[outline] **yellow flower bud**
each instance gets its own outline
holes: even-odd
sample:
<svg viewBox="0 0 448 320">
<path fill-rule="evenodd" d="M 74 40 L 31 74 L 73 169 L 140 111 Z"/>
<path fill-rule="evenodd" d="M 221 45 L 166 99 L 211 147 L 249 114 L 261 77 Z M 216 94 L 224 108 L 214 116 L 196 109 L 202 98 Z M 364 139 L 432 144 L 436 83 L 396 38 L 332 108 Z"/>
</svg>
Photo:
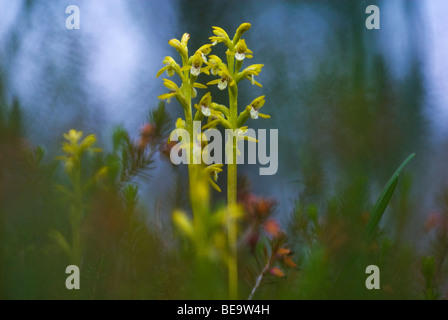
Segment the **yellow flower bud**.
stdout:
<svg viewBox="0 0 448 320">
<path fill-rule="evenodd" d="M 238 28 L 233 39 L 233 45 L 236 45 L 239 41 L 242 35 L 246 32 L 251 28 L 251 24 L 249 23 L 242 23 Z"/>
<path fill-rule="evenodd" d="M 217 75 L 219 71 L 222 61 L 219 57 L 215 55 L 211 55 L 208 60 L 208 68 L 209 68 L 212 75 Z"/>
<path fill-rule="evenodd" d="M 190 39 L 190 35 L 188 33 L 184 33 L 181 39 L 181 43 L 186 46 L 187 46 L 188 40 Z"/>
<path fill-rule="evenodd" d="M 254 99 L 250 105 L 252 108 L 259 109 L 264 105 L 265 101 L 265 97 L 264 95 L 259 97 L 255 99 Z"/>
<path fill-rule="evenodd" d="M 211 93 L 209 92 L 207 93 L 202 97 L 200 101 L 199 106 L 203 106 L 208 107 L 210 106 L 212 100 Z"/>
<path fill-rule="evenodd" d="M 184 47 L 180 41 L 176 39 L 172 39 L 168 42 L 169 44 L 170 45 L 178 50 L 180 50 L 184 48 Z"/>
<path fill-rule="evenodd" d="M 175 39 L 171 39 L 168 43 L 178 51 L 181 56 L 183 60 L 188 60 L 188 50 L 186 44 L 180 42 L 179 40 Z"/>
<path fill-rule="evenodd" d="M 176 124 L 175 125 L 177 129 L 184 129 L 186 128 L 186 124 L 184 120 L 182 118 L 178 118 L 176 121 Z"/>
</svg>

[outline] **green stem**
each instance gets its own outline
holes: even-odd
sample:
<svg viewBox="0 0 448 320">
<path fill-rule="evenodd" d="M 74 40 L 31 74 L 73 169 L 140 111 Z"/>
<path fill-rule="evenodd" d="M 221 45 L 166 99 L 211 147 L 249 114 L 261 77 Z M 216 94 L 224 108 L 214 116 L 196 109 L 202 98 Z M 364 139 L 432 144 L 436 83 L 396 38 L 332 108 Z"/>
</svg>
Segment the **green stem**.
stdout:
<svg viewBox="0 0 448 320">
<path fill-rule="evenodd" d="M 227 221 L 229 253 L 228 266 L 229 288 L 229 298 L 233 300 L 238 299 L 238 279 L 237 256 L 237 225 L 234 214 L 231 212 L 234 210 L 237 203 L 237 171 L 236 154 L 237 142 L 233 134 L 230 134 L 232 148 L 228 148 L 232 151 L 232 159 L 231 163 L 228 163 L 228 187 L 227 191 L 228 195 L 228 206 L 229 208 Z M 238 90 L 236 86 L 229 87 L 229 90 L 230 122 L 233 130 L 237 130 L 237 116 L 238 118 L 237 102 Z"/>
<path fill-rule="evenodd" d="M 236 185 L 237 181 L 237 168 L 236 164 L 228 164 L 228 202 L 229 210 L 227 220 L 228 237 L 229 249 L 228 270 L 229 284 L 229 295 L 230 299 L 234 300 L 238 298 L 238 281 L 237 258 L 237 228 L 236 223 L 231 210 L 235 210 L 237 191 Z"/>
<path fill-rule="evenodd" d="M 191 99 L 189 96 L 187 100 L 189 105 L 187 110 L 185 112 L 186 128 L 188 132 L 190 140 L 189 142 L 188 163 L 189 170 L 193 163 L 193 144 L 194 140 L 193 131 L 193 120 L 191 108 Z"/>
<path fill-rule="evenodd" d="M 75 166 L 74 172 L 72 178 L 72 183 L 74 195 L 74 202 L 71 207 L 70 212 L 70 220 L 72 231 L 72 259 L 71 263 L 81 268 L 82 251 L 81 244 L 81 224 L 83 213 L 83 193 L 81 183 L 81 164 L 79 159 L 78 162 Z"/>
<path fill-rule="evenodd" d="M 189 134 L 190 141 L 189 142 L 189 155 L 188 168 L 189 180 L 190 200 L 192 209 L 193 217 L 194 240 L 197 253 L 196 257 L 200 260 L 203 257 L 206 238 L 206 230 L 204 230 L 204 219 L 203 215 L 205 210 L 203 209 L 205 199 L 198 198 L 198 189 L 201 188 L 200 174 L 201 166 L 200 164 L 194 164 L 193 160 L 194 156 L 193 157 L 194 144 L 193 119 L 191 103 L 191 88 L 187 80 L 185 84 L 186 88 L 184 92 L 188 105 L 185 111 L 186 128 Z"/>
<path fill-rule="evenodd" d="M 196 206 L 196 202 L 194 198 L 194 191 L 196 187 L 195 183 L 196 179 L 195 174 L 195 168 L 193 162 L 194 133 L 193 132 L 193 118 L 191 104 L 191 93 L 190 95 L 191 90 L 187 80 L 185 84 L 186 88 L 187 88 L 184 93 L 185 94 L 188 105 L 185 111 L 186 128 L 188 132 L 190 141 L 189 140 L 188 157 L 188 170 L 189 176 L 190 198 L 193 214 L 193 218 L 194 230 L 198 231 L 197 230 L 199 221 L 198 220 Z"/>
</svg>

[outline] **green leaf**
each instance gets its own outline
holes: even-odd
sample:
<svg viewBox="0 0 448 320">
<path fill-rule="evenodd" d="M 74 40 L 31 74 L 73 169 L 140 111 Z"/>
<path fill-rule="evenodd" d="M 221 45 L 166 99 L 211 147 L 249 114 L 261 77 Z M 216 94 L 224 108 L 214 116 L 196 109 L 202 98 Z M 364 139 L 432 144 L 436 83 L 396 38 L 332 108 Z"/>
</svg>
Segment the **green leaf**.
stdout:
<svg viewBox="0 0 448 320">
<path fill-rule="evenodd" d="M 139 191 L 138 186 L 131 184 L 127 184 L 129 185 L 124 186 L 122 192 L 124 196 L 126 205 L 128 208 L 135 207 L 139 201 L 139 197 L 138 193 Z"/>
<path fill-rule="evenodd" d="M 430 256 L 426 256 L 422 258 L 422 272 L 424 276 L 426 283 L 427 287 L 430 287 L 434 277 L 436 270 L 434 257 Z"/>
<path fill-rule="evenodd" d="M 45 153 L 45 149 L 43 147 L 39 146 L 37 146 L 34 151 L 34 153 L 35 159 L 37 163 L 41 163 L 41 162 L 44 157 Z"/>
<path fill-rule="evenodd" d="M 171 121 L 170 116 L 167 111 L 165 105 L 165 103 L 161 102 L 160 102 L 157 108 L 153 110 L 151 110 L 148 116 L 148 121 L 153 125 L 154 125 L 155 130 L 154 135 L 154 140 L 159 140 L 165 135 Z"/>
<path fill-rule="evenodd" d="M 378 199 L 375 204 L 370 216 L 367 227 L 367 231 L 370 236 L 376 229 L 382 217 L 384 212 L 387 207 L 394 192 L 399 179 L 399 176 L 401 172 L 406 166 L 414 157 L 415 152 L 407 157 L 405 161 L 402 163 L 389 180 L 383 189 Z"/>
<path fill-rule="evenodd" d="M 71 249 L 66 239 L 59 231 L 52 229 L 49 233 L 49 237 L 56 243 L 63 252 L 67 254 L 68 257 L 71 257 Z"/>
<path fill-rule="evenodd" d="M 127 131 L 122 127 L 120 126 L 118 126 L 114 128 L 113 135 L 113 139 L 112 137 L 113 143 L 113 148 L 114 152 L 117 152 L 123 145 L 125 141 L 129 140 L 129 135 Z"/>
</svg>

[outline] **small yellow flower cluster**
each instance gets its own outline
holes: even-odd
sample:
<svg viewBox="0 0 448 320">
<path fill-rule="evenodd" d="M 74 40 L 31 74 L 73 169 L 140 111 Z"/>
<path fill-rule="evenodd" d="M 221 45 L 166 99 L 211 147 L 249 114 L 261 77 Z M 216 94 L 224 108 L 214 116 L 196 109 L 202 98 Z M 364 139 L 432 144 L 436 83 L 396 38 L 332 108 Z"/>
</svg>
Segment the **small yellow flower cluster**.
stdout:
<svg viewBox="0 0 448 320">
<path fill-rule="evenodd" d="M 96 141 L 96 135 L 90 135 L 81 140 L 83 133 L 82 131 L 77 131 L 72 128 L 69 132 L 64 134 L 63 136 L 65 140 L 62 144 L 62 151 L 66 154 L 57 158 L 58 159 L 64 161 L 66 169 L 69 173 L 76 166 L 79 164 L 82 154 L 86 152 L 101 152 L 101 149 L 95 148 L 93 146 Z"/>
<path fill-rule="evenodd" d="M 168 93 L 159 96 L 159 99 L 167 100 L 169 102 L 172 97 L 176 97 L 183 107 L 186 110 L 190 108 L 192 98 L 196 97 L 197 93 L 196 88 L 207 89 L 205 85 L 196 82 L 198 76 L 202 73 L 209 74 L 208 68 L 203 68 L 204 63 L 207 64 L 207 60 L 206 56 L 211 52 L 211 44 L 203 45 L 190 57 L 188 57 L 188 46 L 187 46 L 190 35 L 185 33 L 180 41 L 176 39 L 169 40 L 169 44 L 175 48 L 180 54 L 182 61 L 182 68 L 172 57 L 168 56 L 163 60 L 164 67 L 160 69 L 156 76 L 159 77 L 164 72 L 166 72 L 167 76 L 171 77 L 177 74 L 183 82 L 180 89 L 177 84 L 168 79 L 164 79 L 164 86 L 170 90 Z"/>
</svg>

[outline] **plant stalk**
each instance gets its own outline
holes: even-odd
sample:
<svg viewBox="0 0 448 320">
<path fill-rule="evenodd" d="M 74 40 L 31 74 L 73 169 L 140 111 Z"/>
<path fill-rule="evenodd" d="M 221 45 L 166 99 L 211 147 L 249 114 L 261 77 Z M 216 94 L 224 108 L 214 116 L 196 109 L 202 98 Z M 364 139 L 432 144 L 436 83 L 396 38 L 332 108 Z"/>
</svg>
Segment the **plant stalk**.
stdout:
<svg viewBox="0 0 448 320">
<path fill-rule="evenodd" d="M 238 299 L 238 283 L 237 250 L 237 223 L 233 212 L 236 208 L 237 202 L 237 145 L 235 134 L 230 133 L 228 138 L 232 148 L 227 149 L 232 152 L 231 159 L 227 165 L 228 171 L 228 186 L 227 190 L 228 194 L 228 208 L 227 224 L 229 253 L 228 266 L 229 288 L 229 297 L 232 301 Z M 229 88 L 230 121 L 233 131 L 237 130 L 237 116 L 238 118 L 237 102 L 238 90 L 236 85 Z M 233 57 L 229 59 L 232 63 L 229 60 L 229 65 L 233 65 Z"/>
</svg>

